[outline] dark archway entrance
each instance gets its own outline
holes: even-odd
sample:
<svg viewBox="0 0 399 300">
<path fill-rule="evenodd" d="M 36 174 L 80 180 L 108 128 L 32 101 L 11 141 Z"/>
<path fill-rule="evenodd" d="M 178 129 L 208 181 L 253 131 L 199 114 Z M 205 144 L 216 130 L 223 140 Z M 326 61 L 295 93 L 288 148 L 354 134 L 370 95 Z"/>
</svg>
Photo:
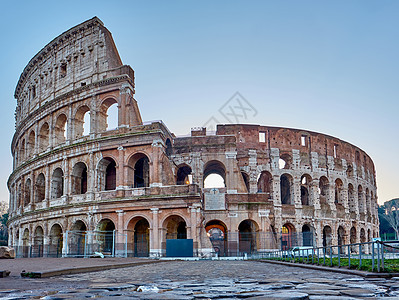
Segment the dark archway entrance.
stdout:
<svg viewBox="0 0 399 300">
<path fill-rule="evenodd" d="M 313 246 L 313 233 L 310 226 L 306 224 L 304 226 L 303 224 L 302 230 L 303 246 Z"/>
<path fill-rule="evenodd" d="M 251 254 L 257 251 L 256 234 L 256 225 L 254 221 L 248 219 L 241 222 L 238 228 L 239 232 L 239 254 L 241 255 L 245 253 L 250 254 Z"/>
<path fill-rule="evenodd" d="M 114 247 L 113 249 L 114 243 L 114 234 L 115 226 L 113 222 L 112 221 L 108 219 L 103 219 L 98 225 L 98 230 L 99 252 L 101 252 L 105 255 L 112 255 L 113 253 Z"/>
<path fill-rule="evenodd" d="M 208 236 L 211 242 L 215 252 L 220 256 L 228 256 L 227 232 L 227 226 L 222 222 L 218 220 L 212 220 L 207 223 L 205 227 Z"/>
<path fill-rule="evenodd" d="M 148 257 L 149 255 L 149 247 L 150 249 L 149 240 L 150 242 L 149 235 L 149 230 L 150 226 L 147 220 L 143 218 L 142 218 L 135 224 L 134 231 L 134 256 L 137 257 Z"/>
</svg>

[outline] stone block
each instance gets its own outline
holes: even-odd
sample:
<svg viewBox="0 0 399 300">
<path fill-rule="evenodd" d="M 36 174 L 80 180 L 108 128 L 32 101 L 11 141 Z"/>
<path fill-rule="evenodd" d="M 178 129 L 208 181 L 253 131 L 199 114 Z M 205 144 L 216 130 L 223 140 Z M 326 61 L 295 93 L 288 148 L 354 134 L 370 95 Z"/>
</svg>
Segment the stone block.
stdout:
<svg viewBox="0 0 399 300">
<path fill-rule="evenodd" d="M 0 246 L 0 259 L 11 259 L 15 258 L 15 252 L 14 248 L 12 248 L 5 246 Z"/>
</svg>

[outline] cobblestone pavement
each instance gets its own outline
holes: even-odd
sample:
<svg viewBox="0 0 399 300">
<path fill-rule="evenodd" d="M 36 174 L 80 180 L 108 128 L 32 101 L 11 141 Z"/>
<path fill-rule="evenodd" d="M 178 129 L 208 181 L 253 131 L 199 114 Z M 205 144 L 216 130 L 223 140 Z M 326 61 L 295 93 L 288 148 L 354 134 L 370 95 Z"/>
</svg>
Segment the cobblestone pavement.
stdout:
<svg viewBox="0 0 399 300">
<path fill-rule="evenodd" d="M 365 279 L 355 276 L 336 273 L 319 271 L 252 261 L 166 261 L 155 264 L 146 265 L 88 273 L 41 279 L 27 279 L 16 276 L 14 277 L 0 278 L 0 299 L 78 299 L 91 298 L 114 299 L 263 299 L 363 299 L 392 297 L 389 299 L 399 299 L 399 278 L 389 279 Z"/>
</svg>

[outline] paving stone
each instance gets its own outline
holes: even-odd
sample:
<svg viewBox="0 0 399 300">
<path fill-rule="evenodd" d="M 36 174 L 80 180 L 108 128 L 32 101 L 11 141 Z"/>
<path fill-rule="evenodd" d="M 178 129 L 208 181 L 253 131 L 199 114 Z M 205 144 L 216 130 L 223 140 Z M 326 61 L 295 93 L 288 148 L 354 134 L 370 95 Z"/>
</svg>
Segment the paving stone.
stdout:
<svg viewBox="0 0 399 300">
<path fill-rule="evenodd" d="M 358 300 L 358 298 L 349 297 L 343 296 L 309 296 L 309 300 Z"/>
<path fill-rule="evenodd" d="M 374 297 L 375 295 L 372 291 L 365 289 L 357 289 L 353 288 L 353 289 L 342 290 L 341 293 L 344 295 L 356 297 Z"/>
<path fill-rule="evenodd" d="M 21 290 L 13 289 L 0 289 L 0 294 L 9 293 L 15 293 L 20 291 Z"/>
<path fill-rule="evenodd" d="M 301 284 L 296 286 L 296 289 L 308 289 L 327 290 L 340 290 L 343 288 L 340 286 L 331 285 L 319 283 L 314 283 L 308 282 L 310 283 Z"/>
<path fill-rule="evenodd" d="M 248 298 L 246 299 L 251 300 L 261 300 L 265 299 L 272 300 L 270 299 L 283 300 L 305 300 L 309 299 L 309 295 L 305 293 L 298 292 L 292 291 L 293 292 L 287 291 L 283 291 L 285 292 L 277 292 L 272 294 L 254 297 Z"/>
<path fill-rule="evenodd" d="M 311 295 L 316 295 L 333 296 L 337 296 L 341 295 L 340 291 L 338 290 L 311 290 L 305 289 L 300 291 L 308 294 Z"/>
</svg>

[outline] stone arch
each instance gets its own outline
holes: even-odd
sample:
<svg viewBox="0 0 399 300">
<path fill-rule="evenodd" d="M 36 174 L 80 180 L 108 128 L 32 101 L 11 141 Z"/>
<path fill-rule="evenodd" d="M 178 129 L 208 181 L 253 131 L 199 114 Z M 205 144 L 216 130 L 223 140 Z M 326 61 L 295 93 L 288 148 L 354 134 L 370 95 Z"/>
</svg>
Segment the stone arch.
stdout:
<svg viewBox="0 0 399 300">
<path fill-rule="evenodd" d="M 60 198 L 64 193 L 64 174 L 61 168 L 56 168 L 53 172 L 51 180 L 51 199 L 53 199 Z"/>
<path fill-rule="evenodd" d="M 219 161 L 215 160 L 212 160 L 207 162 L 204 166 L 203 177 L 203 186 L 206 188 L 217 188 L 226 187 L 226 169 L 223 163 Z"/>
<path fill-rule="evenodd" d="M 99 183 L 99 190 L 101 191 L 114 190 L 116 189 L 116 163 L 114 159 L 109 157 L 104 157 L 106 158 L 101 159 L 99 163 L 98 164 L 97 171 Z"/>
<path fill-rule="evenodd" d="M 76 111 L 74 121 L 74 137 L 75 139 L 81 137 L 90 133 L 90 108 L 86 105 L 81 105 Z"/>
<path fill-rule="evenodd" d="M 19 149 L 19 158 L 21 162 L 24 161 L 25 157 L 26 149 L 25 150 L 26 144 L 25 139 L 22 139 L 22 140 L 19 146 L 20 146 Z"/>
<path fill-rule="evenodd" d="M 323 247 L 328 247 L 332 246 L 332 230 L 330 226 L 328 225 L 327 225 L 323 227 Z"/>
<path fill-rule="evenodd" d="M 63 242 L 63 231 L 61 226 L 57 223 L 56 223 L 54 224 L 53 224 L 50 231 L 49 242 L 49 256 L 56 257 L 57 257 L 61 256 L 62 252 Z"/>
<path fill-rule="evenodd" d="M 292 189 L 293 180 L 292 176 L 286 173 L 285 173 L 280 176 L 280 190 L 281 204 L 292 204 L 294 198 L 293 195 L 293 187 Z"/>
<path fill-rule="evenodd" d="M 118 106 L 118 102 L 115 98 L 108 97 L 101 103 L 99 112 L 98 113 L 98 127 L 100 131 L 101 132 L 102 132 L 115 129 L 115 128 L 109 128 L 110 122 L 109 118 L 116 118 L 116 127 L 118 126 L 118 110 L 116 111 L 117 115 L 115 116 L 113 110 L 109 111 L 110 107 L 114 105 Z M 111 116 L 108 114 L 112 112 Z"/>
<path fill-rule="evenodd" d="M 365 243 L 367 238 L 366 235 L 365 229 L 363 228 L 361 228 L 360 231 L 360 241 L 361 243 Z"/>
<path fill-rule="evenodd" d="M 263 171 L 259 174 L 257 184 L 258 193 L 265 193 L 271 195 L 272 189 L 272 176 L 270 172 L 267 171 Z"/>
<path fill-rule="evenodd" d="M 45 185 L 46 187 L 45 177 L 43 173 L 40 173 L 37 177 L 35 185 L 35 203 L 37 203 L 43 201 L 45 198 Z"/>
<path fill-rule="evenodd" d="M 34 154 L 35 150 L 35 131 L 33 130 L 31 130 L 28 136 L 27 147 L 27 155 L 31 157 Z"/>
<path fill-rule="evenodd" d="M 43 152 L 43 151 L 47 150 L 47 149 L 49 145 L 49 126 L 47 122 L 43 123 L 40 129 L 38 139 L 39 152 Z"/>
<path fill-rule="evenodd" d="M 327 203 L 327 201 L 329 194 L 329 181 L 327 177 L 325 176 L 321 176 L 319 180 L 319 189 L 320 203 Z"/>
<path fill-rule="evenodd" d="M 367 213 L 369 216 L 371 213 L 371 204 L 370 191 L 367 187 L 366 190 L 365 194 L 366 200 L 365 198 L 366 205 L 365 203 L 366 207 Z"/>
<path fill-rule="evenodd" d="M 311 205 L 312 203 L 310 195 L 310 185 L 312 181 L 312 177 L 308 174 L 303 174 L 301 177 L 301 182 L 300 180 L 301 188 L 301 201 L 302 205 Z"/>
<path fill-rule="evenodd" d="M 348 164 L 346 172 L 347 177 L 349 178 L 353 178 L 353 166 L 350 164 Z"/>
<path fill-rule="evenodd" d="M 31 189 L 32 183 L 31 185 L 31 180 L 32 179 L 28 178 L 25 183 L 24 190 L 24 206 L 27 206 L 31 201 Z"/>
<path fill-rule="evenodd" d="M 128 222 L 128 243 L 131 243 L 131 251 L 135 257 L 145 257 L 149 256 L 150 246 L 150 223 L 146 217 L 140 216 L 135 216 Z"/>
<path fill-rule="evenodd" d="M 166 239 L 186 239 L 187 237 L 187 223 L 185 219 L 181 216 L 177 214 L 172 214 L 165 218 L 163 222 L 163 229 L 166 230 Z"/>
<path fill-rule="evenodd" d="M 190 175 L 192 178 L 192 168 L 186 164 L 182 164 L 178 166 L 176 178 L 176 183 L 177 185 L 181 185 L 190 184 Z"/>
<path fill-rule="evenodd" d="M 42 226 L 38 225 L 35 229 L 34 234 L 33 244 L 32 251 L 32 257 L 43 257 L 44 236 L 44 232 Z"/>
<path fill-rule="evenodd" d="M 345 237 L 346 235 L 344 227 L 340 225 L 338 228 L 337 233 L 337 238 L 338 246 L 341 246 L 346 244 Z"/>
<path fill-rule="evenodd" d="M 337 178 L 335 181 L 335 197 L 334 202 L 337 204 L 343 204 L 344 195 L 343 192 L 343 183 L 341 179 Z"/>
<path fill-rule="evenodd" d="M 62 114 L 59 114 L 56 120 L 54 128 L 54 140 L 56 146 L 65 142 L 67 137 L 67 117 L 64 113 L 60 113 Z"/>
<path fill-rule="evenodd" d="M 292 155 L 288 153 L 282 153 L 281 155 L 280 153 L 279 165 L 279 169 L 291 169 L 292 167 Z"/>
<path fill-rule="evenodd" d="M 238 227 L 239 237 L 239 253 L 241 254 L 246 253 L 251 254 L 257 251 L 257 238 L 258 224 L 254 221 L 250 219 L 246 219 L 241 222 Z"/>
<path fill-rule="evenodd" d="M 249 194 L 250 190 L 250 181 L 249 183 L 250 179 L 249 176 L 246 172 L 242 171 L 241 170 L 241 175 L 243 179 L 246 189 L 246 190 Z"/>
<path fill-rule="evenodd" d="M 23 232 L 22 239 L 22 256 L 25 257 L 29 257 L 29 250 L 30 238 L 29 229 L 27 228 L 25 228 Z"/>
<path fill-rule="evenodd" d="M 229 251 L 228 248 L 228 240 L 227 227 L 225 223 L 219 220 L 215 219 L 207 222 L 205 226 L 205 229 L 214 249 L 215 252 L 220 256 L 228 256 Z"/>
<path fill-rule="evenodd" d="M 73 224 L 70 229 L 70 231 L 68 234 L 68 247 L 69 253 L 75 256 L 80 257 L 84 255 L 85 254 L 86 238 L 86 234 L 88 226 L 87 225 L 83 220 L 79 219 L 73 223 Z"/>
<path fill-rule="evenodd" d="M 305 246 L 313 246 L 313 233 L 314 231 L 312 226 L 308 224 L 304 224 L 302 227 L 302 245 Z"/>
<path fill-rule="evenodd" d="M 97 225 L 97 231 L 98 233 L 97 238 L 98 246 L 100 251 L 98 252 L 101 252 L 106 255 L 112 255 L 114 250 L 114 234 L 115 228 L 116 228 L 114 223 L 111 219 L 107 218 L 103 218 Z"/>
<path fill-rule="evenodd" d="M 355 226 L 353 226 L 350 230 L 350 244 L 353 244 L 357 243 L 357 231 Z M 352 252 L 357 252 L 358 250 L 356 246 L 354 245 L 350 247 Z"/>
<path fill-rule="evenodd" d="M 131 156 L 128 161 L 128 171 L 129 185 L 131 185 L 135 188 L 150 187 L 150 161 L 147 155 L 143 153 L 139 152 Z"/>
<path fill-rule="evenodd" d="M 295 227 L 294 225 L 288 222 L 282 226 L 281 239 L 281 249 L 283 250 L 287 250 L 291 248 L 293 246 L 297 244 L 295 233 L 296 232 Z"/>
<path fill-rule="evenodd" d="M 358 188 L 358 205 L 359 213 L 363 213 L 364 211 L 365 203 L 364 205 L 363 189 L 362 185 L 359 185 Z"/>
<path fill-rule="evenodd" d="M 74 166 L 72 170 L 71 177 L 71 194 L 73 195 L 84 194 L 87 192 L 88 174 L 88 170 L 86 164 L 83 162 L 79 162 L 74 165 Z"/>
<path fill-rule="evenodd" d="M 71 231 L 87 231 L 87 227 L 88 228 L 86 223 L 82 220 L 79 219 L 75 221 L 71 227 Z"/>
</svg>

